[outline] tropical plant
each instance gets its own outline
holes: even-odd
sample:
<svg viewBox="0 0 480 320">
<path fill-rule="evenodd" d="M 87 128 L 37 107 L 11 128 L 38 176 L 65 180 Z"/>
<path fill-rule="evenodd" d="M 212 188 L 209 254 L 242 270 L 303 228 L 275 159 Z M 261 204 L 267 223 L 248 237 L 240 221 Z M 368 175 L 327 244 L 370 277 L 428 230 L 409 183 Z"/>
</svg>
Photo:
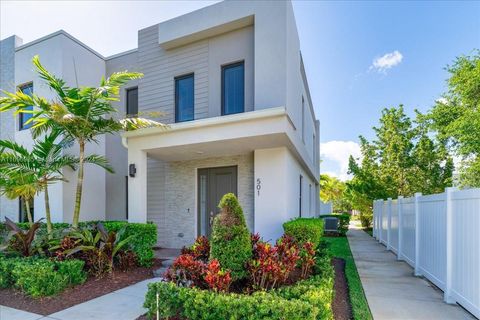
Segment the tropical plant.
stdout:
<svg viewBox="0 0 480 320">
<path fill-rule="evenodd" d="M 327 174 L 320 174 L 320 198 L 324 203 L 332 202 L 334 212 L 346 212 L 351 210 L 351 204 L 346 200 L 345 195 L 346 184 L 342 181 L 335 177 L 331 176 Z"/>
<path fill-rule="evenodd" d="M 113 231 L 107 232 L 102 223 L 98 222 L 94 230 L 86 229 L 79 231 L 75 231 L 67 237 L 71 239 L 62 241 L 62 244 L 69 248 L 62 253 L 67 257 L 81 253 L 85 254 L 86 265 L 90 268 L 92 273 L 98 275 L 105 272 L 111 272 L 114 268 L 114 262 L 116 257 L 122 250 L 128 246 L 133 237 L 131 236 L 124 238 L 125 228 L 123 228 L 117 232 Z M 57 255 L 61 254 L 58 250 L 61 247 L 55 247 L 51 249 L 58 251 Z M 75 245 L 72 249 L 72 245 L 71 241 L 72 239 Z"/>
<path fill-rule="evenodd" d="M 244 214 L 236 196 L 231 192 L 223 196 L 219 204 L 221 211 L 215 218 L 210 243 L 210 259 L 217 259 L 222 267 L 231 271 L 232 280 L 238 280 L 247 276 L 246 264 L 250 259 L 252 255 L 251 237 L 246 224 Z"/>
<path fill-rule="evenodd" d="M 8 175 L 29 175 L 33 177 L 36 183 L 34 184 L 37 188 L 36 192 L 44 191 L 46 220 L 48 236 L 51 236 L 52 228 L 48 186 L 59 181 L 67 181 L 64 177 L 62 170 L 65 166 L 75 170 L 79 162 L 78 157 L 72 155 L 64 154 L 64 149 L 71 145 L 71 141 L 64 139 L 57 143 L 55 142 L 60 136 L 60 131 L 55 131 L 46 135 L 41 139 L 36 139 L 31 152 L 21 145 L 15 142 L 8 140 L 0 140 L 0 170 Z M 92 155 L 85 158 L 85 163 L 89 163 L 97 165 L 103 168 L 109 172 L 113 172 L 113 168 L 108 163 L 104 157 L 96 155 Z"/>
<path fill-rule="evenodd" d="M 98 135 L 114 133 L 124 130 L 133 130 L 146 127 L 162 125 L 156 121 L 133 117 L 117 118 L 119 112 L 111 105 L 111 101 L 119 101 L 120 86 L 125 85 L 128 81 L 142 77 L 142 73 L 126 72 L 113 73 L 109 78 L 101 80 L 99 87 L 84 87 L 80 88 L 67 86 L 65 81 L 48 72 L 41 64 L 38 56 L 33 57 L 33 63 L 41 79 L 43 79 L 56 95 L 54 100 L 50 101 L 35 94 L 29 95 L 25 94 L 20 91 L 13 93 L 5 92 L 6 97 L 0 98 L 0 111 L 15 109 L 17 113 L 29 113 L 33 115 L 26 123 L 32 123 L 32 133 L 34 137 L 49 131 L 60 131 L 66 139 L 70 139 L 76 142 L 79 147 L 78 173 L 72 227 L 78 228 L 83 187 L 85 158 L 86 160 L 85 147 L 87 143 L 98 141 Z M 35 106 L 34 110 L 30 110 L 31 106 Z"/>
<path fill-rule="evenodd" d="M 7 229 L 11 231 L 12 235 L 8 243 L 7 249 L 18 253 L 25 257 L 29 257 L 33 254 L 35 250 L 33 245 L 37 230 L 40 228 L 40 221 L 33 223 L 28 230 L 24 230 L 20 228 L 11 220 L 7 217 L 5 217 L 5 224 Z"/>
</svg>

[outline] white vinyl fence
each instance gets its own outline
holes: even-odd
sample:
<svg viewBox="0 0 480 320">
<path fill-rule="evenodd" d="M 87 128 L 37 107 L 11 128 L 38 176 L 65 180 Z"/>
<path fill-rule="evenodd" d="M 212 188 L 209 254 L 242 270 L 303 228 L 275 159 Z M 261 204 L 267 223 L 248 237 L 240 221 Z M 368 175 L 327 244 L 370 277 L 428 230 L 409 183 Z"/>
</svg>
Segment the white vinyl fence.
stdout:
<svg viewBox="0 0 480 320">
<path fill-rule="evenodd" d="M 373 234 L 375 238 L 396 254 L 399 260 L 403 260 L 413 267 L 417 276 L 424 276 L 437 286 L 444 291 L 444 300 L 448 303 L 458 303 L 480 319 L 480 189 L 458 190 L 454 188 L 447 188 L 443 194 L 424 195 L 417 193 L 414 197 L 383 200 L 376 200 L 373 204 L 374 217 L 373 222 Z"/>
</svg>

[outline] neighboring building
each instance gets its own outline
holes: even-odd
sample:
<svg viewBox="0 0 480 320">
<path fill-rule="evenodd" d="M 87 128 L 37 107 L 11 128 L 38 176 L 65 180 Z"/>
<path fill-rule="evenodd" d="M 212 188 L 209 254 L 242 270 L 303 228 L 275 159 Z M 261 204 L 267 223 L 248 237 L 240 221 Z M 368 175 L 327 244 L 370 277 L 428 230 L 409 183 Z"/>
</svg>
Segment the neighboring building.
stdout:
<svg viewBox="0 0 480 320">
<path fill-rule="evenodd" d="M 1 87 L 8 90 L 33 82 L 33 91 L 47 97 L 52 95 L 33 73 L 30 60 L 37 53 L 47 69 L 66 80 L 69 85 L 96 85 L 101 76 L 124 70 L 144 72 L 145 77 L 122 88 L 121 101 L 115 105 L 122 114 L 162 113 L 156 119 L 169 125 L 169 129 L 151 128 L 126 133 L 121 136 L 105 136 L 89 151 L 105 154 L 116 168 L 116 174 L 112 175 L 93 167 L 87 169 L 85 193 L 82 203 L 82 219 L 127 219 L 133 222 L 153 221 L 158 226 L 160 246 L 176 248 L 190 244 L 197 235 L 209 234 L 211 217 L 218 212 L 217 204 L 222 195 L 231 191 L 237 194 L 251 231 L 261 233 L 264 238 L 274 240 L 282 234 L 282 223 L 298 216 L 316 216 L 320 211 L 319 196 L 319 123 L 314 113 L 300 50 L 299 40 L 291 3 L 286 1 L 229 1 L 216 4 L 144 29 L 138 32 L 138 49 L 105 58 L 62 31 L 22 46 L 16 36 L 1 41 Z M 70 183 L 55 185 L 55 221 L 71 221 L 75 180 L 74 173 L 68 172 Z M 11 126 L 11 115 L 2 114 L 0 134 L 29 144 L 28 130 L 19 130 L 19 125 Z M 18 203 L 0 199 L 0 215 L 16 215 Z M 44 213 L 42 196 L 35 200 L 35 214 L 38 218 Z"/>
</svg>

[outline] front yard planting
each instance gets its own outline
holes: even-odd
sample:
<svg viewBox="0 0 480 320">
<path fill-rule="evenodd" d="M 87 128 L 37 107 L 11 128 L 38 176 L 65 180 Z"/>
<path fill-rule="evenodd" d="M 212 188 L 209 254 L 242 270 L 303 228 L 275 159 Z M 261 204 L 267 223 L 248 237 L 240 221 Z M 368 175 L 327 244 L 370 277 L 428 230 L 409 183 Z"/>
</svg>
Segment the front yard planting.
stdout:
<svg viewBox="0 0 480 320">
<path fill-rule="evenodd" d="M 323 221 L 319 219 L 297 219 L 284 224 L 285 234 L 274 244 L 264 242 L 258 234 L 249 235 L 245 223 L 242 210 L 233 194 L 226 194 L 220 203 L 221 213 L 215 218 L 211 243 L 206 237 L 200 237 L 191 248 L 183 248 L 182 253 L 165 274 L 166 281 L 150 284 L 144 305 L 148 310 L 147 316 L 152 319 L 230 319 L 333 319 L 332 306 L 334 277 L 329 255 L 319 245 L 323 230 Z"/>
<path fill-rule="evenodd" d="M 157 230 L 155 225 L 149 224 L 118 222 L 82 222 L 77 229 L 65 223 L 52 224 L 49 233 L 45 224 L 38 222 L 31 224 L 17 224 L 7 219 L 5 224 L 0 224 L 3 242 L 0 246 L 0 300 L 3 305 L 45 315 L 52 313 L 146 279 L 153 277 L 153 270 L 159 267 L 159 261 L 154 260 L 153 248 L 157 240 Z"/>
</svg>

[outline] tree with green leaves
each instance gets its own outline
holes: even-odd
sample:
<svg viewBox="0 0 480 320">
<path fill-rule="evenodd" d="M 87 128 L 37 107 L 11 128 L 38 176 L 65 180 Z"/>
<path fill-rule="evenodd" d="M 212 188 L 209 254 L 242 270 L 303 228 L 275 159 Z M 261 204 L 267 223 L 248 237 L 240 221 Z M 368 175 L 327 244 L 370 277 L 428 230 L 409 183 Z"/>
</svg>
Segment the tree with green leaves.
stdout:
<svg viewBox="0 0 480 320">
<path fill-rule="evenodd" d="M 367 217 L 371 215 L 373 199 L 395 198 L 402 196 L 412 196 L 415 192 L 430 193 L 441 192 L 452 183 L 453 161 L 442 141 L 430 137 L 423 124 L 413 123 L 405 113 L 403 107 L 384 109 L 381 116 L 378 127 L 374 127 L 375 139 L 371 142 L 360 136 L 362 160 L 350 157 L 349 166 L 349 173 L 353 175 L 353 179 L 347 183 L 346 194 L 354 209 L 358 210 Z"/>
<path fill-rule="evenodd" d="M 320 174 L 320 199 L 326 203 L 331 202 L 333 207 L 333 212 L 346 212 L 351 210 L 351 207 L 348 201 L 346 201 L 344 193 L 345 193 L 346 186 L 345 182 L 342 181 L 335 177 L 331 176 L 327 174 Z"/>
<path fill-rule="evenodd" d="M 48 234 L 51 235 L 52 227 L 48 186 L 59 181 L 67 181 L 64 176 L 63 171 L 64 167 L 69 167 L 75 171 L 79 163 L 79 158 L 75 156 L 63 153 L 65 148 L 71 146 L 71 141 L 63 139 L 59 142 L 55 142 L 60 138 L 60 132 L 56 131 L 43 136 L 43 138 L 34 140 L 32 151 L 29 151 L 18 143 L 7 140 L 0 140 L 0 171 L 9 176 L 22 175 L 31 177 L 36 189 L 36 194 L 40 192 L 44 192 L 46 221 Z M 109 164 L 105 157 L 96 155 L 90 155 L 84 158 L 85 163 L 94 164 L 103 168 L 109 172 L 113 172 L 113 168 Z"/>
<path fill-rule="evenodd" d="M 65 81 L 48 72 L 41 64 L 38 56 L 33 57 L 33 63 L 39 75 L 57 96 L 52 102 L 35 94 L 27 95 L 19 91 L 12 93 L 5 92 L 6 97 L 0 99 L 0 112 L 13 109 L 18 113 L 29 113 L 33 116 L 27 121 L 32 123 L 32 133 L 35 138 L 47 132 L 54 132 L 59 131 L 65 138 L 76 142 L 79 149 L 79 157 L 75 203 L 72 226 L 77 229 L 79 221 L 83 187 L 85 157 L 85 147 L 87 143 L 98 142 L 99 135 L 116 133 L 123 130 L 132 130 L 154 126 L 163 126 L 159 122 L 143 118 L 131 117 L 119 117 L 118 110 L 113 107 L 111 103 L 119 100 L 120 87 L 131 80 L 141 78 L 143 74 L 132 72 L 121 72 L 113 73 L 108 79 L 102 78 L 99 87 L 68 87 Z M 29 110 L 30 106 L 34 106 L 34 110 Z"/>
<path fill-rule="evenodd" d="M 439 138 L 447 144 L 451 151 L 461 158 L 460 177 L 460 185 L 467 187 L 480 187 L 480 51 L 476 50 L 472 55 L 468 55 L 457 57 L 452 65 L 447 66 L 446 70 L 449 72 L 450 76 L 447 82 L 448 89 L 441 99 L 437 100 L 433 108 L 426 115 L 419 114 L 419 121 L 426 123 L 431 129 L 437 132 Z"/>
</svg>

